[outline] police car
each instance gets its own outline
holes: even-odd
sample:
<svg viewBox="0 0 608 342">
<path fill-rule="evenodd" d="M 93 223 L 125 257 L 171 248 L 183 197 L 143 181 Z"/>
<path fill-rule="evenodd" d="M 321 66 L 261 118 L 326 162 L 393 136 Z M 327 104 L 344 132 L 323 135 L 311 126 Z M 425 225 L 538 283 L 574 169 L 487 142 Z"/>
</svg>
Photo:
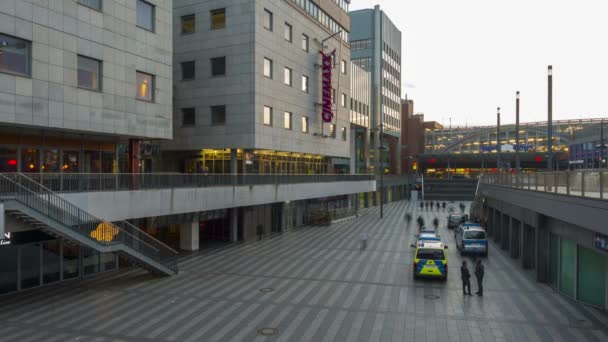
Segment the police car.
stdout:
<svg viewBox="0 0 608 342">
<path fill-rule="evenodd" d="M 457 247 L 462 255 L 466 253 L 483 255 L 484 256 L 488 256 L 488 242 L 485 230 L 478 224 L 462 224 L 455 232 L 455 239 Z"/>
<path fill-rule="evenodd" d="M 442 242 L 434 241 L 429 241 L 419 240 L 415 245 L 411 245 L 411 247 L 416 249 L 414 257 L 413 272 L 414 278 L 422 277 L 437 278 L 444 280 L 446 280 L 448 275 L 448 267 L 447 254 L 444 250 L 448 248 Z"/>
</svg>

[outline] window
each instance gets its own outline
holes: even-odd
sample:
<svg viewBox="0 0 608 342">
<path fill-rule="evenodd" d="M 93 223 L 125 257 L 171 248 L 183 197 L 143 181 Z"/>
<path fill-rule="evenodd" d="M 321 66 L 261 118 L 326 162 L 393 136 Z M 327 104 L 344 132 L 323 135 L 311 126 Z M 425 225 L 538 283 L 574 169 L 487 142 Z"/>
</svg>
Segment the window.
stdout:
<svg viewBox="0 0 608 342">
<path fill-rule="evenodd" d="M 263 121 L 264 125 L 268 126 L 272 126 L 272 107 L 264 106 L 264 111 L 263 116 L 264 114 Z"/>
<path fill-rule="evenodd" d="M 225 28 L 226 22 L 226 17 L 225 8 L 221 8 L 223 9 L 218 9 L 210 11 L 211 19 L 211 28 L 212 30 Z"/>
<path fill-rule="evenodd" d="M 345 60 L 341 60 L 341 70 L 342 74 L 346 74 L 347 72 L 346 70 L 347 66 L 347 62 Z"/>
<path fill-rule="evenodd" d="M 284 83 L 287 85 L 291 86 L 292 84 L 292 70 L 289 68 L 285 67 L 284 72 Z"/>
<path fill-rule="evenodd" d="M 330 124 L 330 135 L 331 137 L 335 137 L 336 133 L 336 125 L 334 124 Z"/>
<path fill-rule="evenodd" d="M 292 129 L 292 113 L 288 112 L 284 112 L 284 128 L 290 130 Z"/>
<path fill-rule="evenodd" d="M 310 91 L 308 89 L 308 84 L 309 80 L 308 76 L 304 76 L 303 74 L 302 79 L 302 91 L 306 92 Z"/>
<path fill-rule="evenodd" d="M 331 102 L 335 104 L 336 102 L 336 91 L 333 87 L 332 89 L 331 97 L 332 101 Z"/>
<path fill-rule="evenodd" d="M 150 31 L 154 31 L 154 27 L 155 11 L 154 6 L 142 0 L 137 0 L 136 11 L 137 9 L 137 26 Z"/>
<path fill-rule="evenodd" d="M 190 15 L 182 16 L 181 19 L 181 33 L 184 34 L 190 34 L 195 32 L 195 16 L 196 15 L 192 14 Z"/>
<path fill-rule="evenodd" d="M 343 127 L 341 129 L 342 140 L 346 141 L 347 140 L 347 136 L 346 129 L 347 128 Z"/>
<path fill-rule="evenodd" d="M 307 35 L 303 34 L 302 36 L 301 49 L 307 52 L 309 51 L 309 37 Z"/>
<path fill-rule="evenodd" d="M 214 76 L 222 76 L 226 74 L 226 57 L 217 57 L 211 59 L 211 75 Z"/>
<path fill-rule="evenodd" d="M 264 76 L 271 78 L 273 77 L 273 62 L 271 59 L 265 58 L 264 59 Z"/>
<path fill-rule="evenodd" d="M 263 20 L 264 24 L 264 28 L 265 28 L 271 31 L 273 30 L 273 13 L 266 9 L 264 9 L 264 16 Z"/>
<path fill-rule="evenodd" d="M 214 125 L 224 125 L 226 121 L 226 107 L 225 105 L 221 105 L 219 106 L 212 106 L 211 109 L 211 124 Z"/>
<path fill-rule="evenodd" d="M 136 98 L 140 100 L 153 101 L 154 83 L 154 76 L 149 74 L 137 71 L 136 74 L 136 89 L 137 95 L 136 93 Z"/>
<path fill-rule="evenodd" d="M 78 87 L 91 90 L 100 91 L 101 89 L 101 61 L 94 59 L 82 56 L 78 56 Z"/>
<path fill-rule="evenodd" d="M 289 42 L 292 42 L 292 26 L 288 23 L 286 21 L 284 31 L 284 39 Z"/>
<path fill-rule="evenodd" d="M 342 93 L 341 96 L 341 105 L 342 107 L 346 107 L 346 94 Z"/>
<path fill-rule="evenodd" d="M 308 133 L 309 128 L 308 127 L 308 117 L 304 116 L 302 118 L 302 132 L 304 133 Z"/>
<path fill-rule="evenodd" d="M 78 0 L 78 3 L 97 10 L 100 11 L 102 10 L 102 0 Z"/>
<path fill-rule="evenodd" d="M 11 37 L 6 35 L 0 34 L 0 72 L 5 72 L 23 75 L 30 76 L 31 72 L 31 42 L 17 38 Z"/>
<path fill-rule="evenodd" d="M 191 80 L 195 79 L 195 61 L 189 61 L 185 62 L 182 62 L 181 64 L 182 76 L 182 80 Z"/>
<path fill-rule="evenodd" d="M 182 126 L 195 126 L 195 121 L 196 123 L 195 116 L 195 108 L 183 108 L 181 109 L 182 115 Z"/>
</svg>

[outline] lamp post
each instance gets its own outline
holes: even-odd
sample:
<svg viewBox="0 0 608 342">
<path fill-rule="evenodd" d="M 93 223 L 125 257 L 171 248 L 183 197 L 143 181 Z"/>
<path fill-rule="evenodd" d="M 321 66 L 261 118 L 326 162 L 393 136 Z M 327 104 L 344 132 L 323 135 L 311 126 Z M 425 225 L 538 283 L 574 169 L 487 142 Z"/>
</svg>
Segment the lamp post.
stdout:
<svg viewBox="0 0 608 342">
<path fill-rule="evenodd" d="M 552 140 L 552 120 L 553 102 L 552 104 L 553 80 L 552 78 L 553 74 L 553 70 L 551 64 L 548 67 L 548 104 L 547 141 L 547 167 L 549 170 L 553 170 L 553 165 L 552 161 L 553 157 L 552 148 L 553 147 Z"/>
<path fill-rule="evenodd" d="M 515 145 L 516 159 L 516 172 L 518 175 L 520 168 L 520 158 L 519 154 L 520 146 L 520 93 L 518 90 L 516 93 L 516 141 Z"/>
<path fill-rule="evenodd" d="M 380 132 L 380 137 L 379 135 L 380 141 L 379 151 L 380 157 L 380 164 L 381 168 L 380 173 L 380 218 L 383 218 L 383 213 L 384 193 L 384 186 L 383 182 L 384 166 L 384 159 L 383 161 L 384 153 L 383 154 L 384 150 L 385 149 L 383 137 L 384 130 L 383 129 L 383 124 L 382 122 L 379 126 Z"/>
<path fill-rule="evenodd" d="M 500 131 L 500 107 L 498 107 L 497 110 L 497 169 L 498 173 L 500 173 L 500 169 L 501 155 L 500 157 L 501 150 Z"/>
</svg>

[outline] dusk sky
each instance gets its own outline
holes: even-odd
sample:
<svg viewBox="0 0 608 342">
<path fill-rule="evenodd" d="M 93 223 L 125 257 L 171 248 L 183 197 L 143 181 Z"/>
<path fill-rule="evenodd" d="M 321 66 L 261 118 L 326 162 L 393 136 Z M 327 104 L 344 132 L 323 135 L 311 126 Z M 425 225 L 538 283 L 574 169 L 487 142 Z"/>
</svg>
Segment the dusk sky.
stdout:
<svg viewBox="0 0 608 342">
<path fill-rule="evenodd" d="M 521 91 L 521 122 L 547 120 L 547 65 L 552 64 L 554 69 L 554 119 L 608 117 L 608 102 L 606 98 L 608 91 L 608 21 L 605 17 L 608 12 L 608 0 L 511 0 L 507 1 L 489 0 L 351 0 L 351 10 L 371 8 L 378 3 L 403 33 L 402 97 L 406 94 L 415 101 L 415 111 L 424 113 L 427 120 L 434 120 L 448 124 L 451 116 L 453 125 L 494 124 L 496 119 L 496 107 L 502 107 L 502 121 L 507 124 L 515 121 L 515 91 Z"/>
</svg>

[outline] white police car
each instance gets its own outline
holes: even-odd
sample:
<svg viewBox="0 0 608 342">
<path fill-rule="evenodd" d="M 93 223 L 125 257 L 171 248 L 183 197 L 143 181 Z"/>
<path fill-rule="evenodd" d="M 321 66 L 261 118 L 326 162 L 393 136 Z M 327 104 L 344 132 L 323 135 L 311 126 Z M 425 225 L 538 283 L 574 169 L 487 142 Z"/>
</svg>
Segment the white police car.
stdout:
<svg viewBox="0 0 608 342">
<path fill-rule="evenodd" d="M 461 254 L 469 253 L 470 254 L 476 254 L 486 256 L 488 255 L 488 242 L 485 230 L 480 225 L 472 225 L 462 224 L 455 232 L 455 237 L 456 245 Z"/>
</svg>

